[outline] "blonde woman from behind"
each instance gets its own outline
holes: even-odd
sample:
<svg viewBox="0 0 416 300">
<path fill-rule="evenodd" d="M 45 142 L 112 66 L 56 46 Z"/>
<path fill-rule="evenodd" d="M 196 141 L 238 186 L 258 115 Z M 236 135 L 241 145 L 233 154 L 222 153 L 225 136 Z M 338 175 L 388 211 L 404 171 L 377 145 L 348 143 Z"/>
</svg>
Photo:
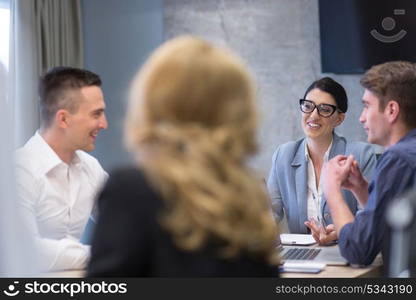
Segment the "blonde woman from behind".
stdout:
<svg viewBox="0 0 416 300">
<path fill-rule="evenodd" d="M 266 192 L 260 181 L 254 176 L 246 165 L 247 158 L 256 152 L 256 105 L 252 81 L 242 62 L 227 50 L 221 49 L 195 37 L 185 36 L 168 41 L 155 51 L 137 75 L 132 84 L 125 134 L 128 148 L 135 156 L 137 163 L 134 167 L 121 169 L 114 171 L 99 198 L 100 215 L 92 245 L 92 255 L 88 270 L 89 276 L 159 276 L 166 277 L 277 276 L 277 261 L 274 243 L 277 232 L 275 223 L 271 215 Z"/>
</svg>

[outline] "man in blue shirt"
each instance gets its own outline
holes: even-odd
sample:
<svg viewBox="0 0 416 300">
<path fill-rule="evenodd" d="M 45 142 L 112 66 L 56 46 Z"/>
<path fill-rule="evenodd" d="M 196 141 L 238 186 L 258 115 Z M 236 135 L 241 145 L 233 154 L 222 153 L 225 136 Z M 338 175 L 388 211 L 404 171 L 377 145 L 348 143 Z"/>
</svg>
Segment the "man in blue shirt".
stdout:
<svg viewBox="0 0 416 300">
<path fill-rule="evenodd" d="M 389 203 L 402 193 L 416 186 L 416 65 L 409 62 L 390 62 L 375 66 L 366 72 L 361 80 L 361 84 L 365 89 L 362 102 L 364 106 L 360 119 L 368 135 L 368 142 L 384 146 L 386 150 L 379 159 L 370 186 L 362 175 L 353 156 L 336 156 L 326 164 L 323 171 L 323 188 L 331 213 L 339 240 L 339 246 L 342 254 L 351 264 L 367 265 L 372 263 L 377 254 L 381 251 L 384 258 L 388 258 L 389 236 L 385 216 Z M 355 216 L 350 211 L 344 200 L 341 192 L 342 188 L 349 189 L 365 208 Z"/>
</svg>

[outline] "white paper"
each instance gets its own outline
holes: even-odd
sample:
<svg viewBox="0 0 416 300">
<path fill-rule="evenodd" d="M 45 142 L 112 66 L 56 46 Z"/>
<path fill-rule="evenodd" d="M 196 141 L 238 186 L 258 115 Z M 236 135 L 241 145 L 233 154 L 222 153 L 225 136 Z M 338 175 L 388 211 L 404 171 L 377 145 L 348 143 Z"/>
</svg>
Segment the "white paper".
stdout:
<svg viewBox="0 0 416 300">
<path fill-rule="evenodd" d="M 287 272 L 312 273 L 316 273 L 321 271 L 325 269 L 326 265 L 325 263 L 303 261 L 301 262 L 285 262 L 283 265 L 282 271 Z"/>
<path fill-rule="evenodd" d="M 281 244 L 286 245 L 312 245 L 316 243 L 316 242 L 312 236 L 313 235 L 307 234 L 280 234 Z"/>
</svg>

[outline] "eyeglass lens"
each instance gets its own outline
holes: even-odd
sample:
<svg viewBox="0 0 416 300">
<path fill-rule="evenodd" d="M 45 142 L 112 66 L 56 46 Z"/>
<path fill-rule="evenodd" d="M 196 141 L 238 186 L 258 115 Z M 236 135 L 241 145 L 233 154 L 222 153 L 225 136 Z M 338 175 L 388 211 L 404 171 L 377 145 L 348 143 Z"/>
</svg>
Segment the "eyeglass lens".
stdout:
<svg viewBox="0 0 416 300">
<path fill-rule="evenodd" d="M 336 107 L 331 105 L 325 104 L 321 104 L 317 105 L 313 102 L 308 100 L 301 100 L 300 102 L 301 110 L 305 113 L 312 113 L 315 108 L 317 108 L 318 112 L 318 114 L 324 117 L 328 117 L 332 115 L 335 111 Z"/>
</svg>

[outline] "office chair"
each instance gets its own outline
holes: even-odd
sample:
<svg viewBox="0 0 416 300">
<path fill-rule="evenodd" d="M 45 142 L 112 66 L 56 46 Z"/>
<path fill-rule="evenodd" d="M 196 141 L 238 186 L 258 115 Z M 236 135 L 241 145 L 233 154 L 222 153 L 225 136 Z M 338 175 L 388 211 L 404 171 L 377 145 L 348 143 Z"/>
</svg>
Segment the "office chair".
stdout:
<svg viewBox="0 0 416 300">
<path fill-rule="evenodd" d="M 390 205 L 386 215 L 386 220 L 391 232 L 389 266 L 389 277 L 416 277 L 416 190 L 412 188 L 412 190 L 395 199 Z"/>
</svg>

